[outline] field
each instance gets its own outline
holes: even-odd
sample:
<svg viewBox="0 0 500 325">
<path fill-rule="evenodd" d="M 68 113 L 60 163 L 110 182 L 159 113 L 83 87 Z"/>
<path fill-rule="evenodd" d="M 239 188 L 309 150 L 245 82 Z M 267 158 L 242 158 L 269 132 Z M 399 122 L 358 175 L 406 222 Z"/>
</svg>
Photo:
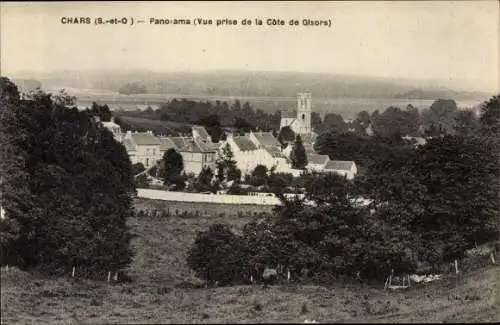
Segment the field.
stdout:
<svg viewBox="0 0 500 325">
<path fill-rule="evenodd" d="M 130 225 L 138 236 L 133 243 L 136 255 L 129 271 L 135 281 L 128 284 L 112 284 L 76 279 L 50 279 L 13 269 L 7 271 L 3 268 L 1 273 L 1 292 L 2 324 L 43 324 L 72 323 L 87 324 L 110 323 L 195 323 L 302 322 L 306 319 L 314 319 L 321 322 L 482 322 L 500 320 L 500 267 L 490 267 L 453 277 L 445 278 L 440 282 L 414 287 L 405 292 L 387 292 L 382 290 L 383 284 L 377 287 L 357 285 L 338 285 L 330 287 L 320 287 L 301 285 L 274 286 L 267 289 L 249 286 L 204 289 L 194 288 L 193 284 L 200 283 L 185 263 L 185 255 L 197 232 L 216 222 L 228 222 L 236 231 L 251 219 L 219 216 L 199 218 L 129 219 Z"/>
<path fill-rule="evenodd" d="M 228 101 L 230 104 L 239 98 L 242 103 L 248 101 L 254 109 L 260 109 L 268 113 L 273 113 L 278 110 L 292 110 L 297 108 L 296 97 L 262 97 L 228 96 L 196 96 L 168 94 L 162 95 L 158 94 L 140 95 L 107 95 L 107 96 L 95 94 L 88 99 L 79 97 L 77 106 L 90 107 L 93 101 L 108 105 L 113 110 L 121 109 L 125 110 L 146 109 L 148 105 L 154 109 L 159 108 L 160 104 L 165 102 L 174 98 L 180 99 L 184 98 L 194 100 L 215 102 L 215 100 Z M 358 113 L 364 110 L 370 113 L 376 110 L 383 111 L 388 107 L 393 106 L 405 108 L 410 104 L 421 110 L 429 108 L 434 100 L 426 99 L 406 99 L 384 98 L 352 98 L 348 97 L 334 98 L 323 98 L 315 97 L 313 92 L 313 111 L 323 114 L 334 113 L 339 114 L 347 119 L 355 118 Z M 457 100 L 457 105 L 460 109 L 471 108 L 475 107 L 482 102 L 478 100 Z"/>
<path fill-rule="evenodd" d="M 191 126 L 188 124 L 179 123 L 170 121 L 163 121 L 143 118 L 139 117 L 124 116 L 119 114 L 115 116 L 120 118 L 124 122 L 128 124 L 136 131 L 146 131 L 150 130 L 162 134 L 171 134 L 180 130 L 185 129 L 189 129 Z"/>
</svg>

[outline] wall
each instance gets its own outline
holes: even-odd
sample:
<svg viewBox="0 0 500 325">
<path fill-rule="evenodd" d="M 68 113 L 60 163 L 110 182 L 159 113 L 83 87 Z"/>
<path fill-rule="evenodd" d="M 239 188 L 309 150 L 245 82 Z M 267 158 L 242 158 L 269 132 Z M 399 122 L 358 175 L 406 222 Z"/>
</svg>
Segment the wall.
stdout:
<svg viewBox="0 0 500 325">
<path fill-rule="evenodd" d="M 268 205 L 273 206 L 281 204 L 278 198 L 269 196 L 264 197 L 258 196 L 236 195 L 224 195 L 206 194 L 194 193 L 176 192 L 138 188 L 137 191 L 138 192 L 137 197 L 150 199 L 172 201 L 207 203 L 230 204 L 264 205 Z"/>
</svg>

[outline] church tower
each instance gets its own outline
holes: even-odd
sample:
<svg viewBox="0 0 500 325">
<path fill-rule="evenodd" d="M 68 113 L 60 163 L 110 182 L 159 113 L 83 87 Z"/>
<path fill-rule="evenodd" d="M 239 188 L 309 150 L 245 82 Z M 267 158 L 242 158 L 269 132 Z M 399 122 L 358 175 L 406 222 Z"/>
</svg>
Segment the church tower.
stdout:
<svg viewBox="0 0 500 325">
<path fill-rule="evenodd" d="M 312 94 L 308 91 L 298 94 L 297 99 L 298 103 L 297 110 L 297 121 L 300 126 L 296 133 L 304 134 L 308 134 L 312 132 L 311 122 L 312 106 Z"/>
</svg>

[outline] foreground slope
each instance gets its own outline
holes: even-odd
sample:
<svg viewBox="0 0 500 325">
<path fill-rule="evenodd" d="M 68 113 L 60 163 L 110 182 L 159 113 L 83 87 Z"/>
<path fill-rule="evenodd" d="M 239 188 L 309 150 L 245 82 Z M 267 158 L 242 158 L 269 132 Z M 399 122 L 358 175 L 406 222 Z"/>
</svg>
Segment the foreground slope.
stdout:
<svg viewBox="0 0 500 325">
<path fill-rule="evenodd" d="M 111 284 L 83 280 L 61 279 L 46 279 L 14 269 L 7 271 L 2 267 L 1 282 L 1 293 L 2 323 L 8 324 L 75 323 L 93 324 L 100 323 L 163 323 L 294 322 L 312 319 L 322 322 L 451 322 L 500 321 L 500 267 L 493 267 L 443 279 L 439 282 L 416 287 L 404 292 L 385 292 L 383 286 L 339 285 L 327 288 L 307 285 L 276 286 L 265 290 L 261 287 L 243 286 L 207 289 L 193 288 L 193 284 L 199 283 L 185 263 L 186 253 L 197 232 L 216 222 L 228 222 L 236 230 L 241 229 L 249 218 L 215 217 L 154 219 L 150 218 L 128 220 L 137 236 L 133 241 L 136 254 L 130 273 L 135 279 L 135 283 Z"/>
</svg>

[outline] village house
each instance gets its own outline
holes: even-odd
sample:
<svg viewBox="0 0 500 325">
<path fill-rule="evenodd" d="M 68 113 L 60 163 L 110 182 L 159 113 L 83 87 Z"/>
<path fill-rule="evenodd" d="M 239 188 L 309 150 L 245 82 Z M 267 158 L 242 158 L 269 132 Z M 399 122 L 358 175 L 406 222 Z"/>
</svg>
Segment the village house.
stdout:
<svg viewBox="0 0 500 325">
<path fill-rule="evenodd" d="M 243 136 L 234 136 L 231 134 L 228 135 L 226 141 L 221 145 L 229 144 L 238 167 L 244 175 L 252 172 L 257 165 L 263 165 L 270 169 L 274 167 L 277 172 L 286 172 L 289 168 L 288 160 L 281 151 L 281 146 L 278 140 L 269 132 L 251 132 Z"/>
<path fill-rule="evenodd" d="M 204 167 L 208 167 L 215 172 L 215 166 L 216 154 L 217 150 L 216 147 L 208 143 L 203 142 L 200 138 L 193 138 L 188 140 L 187 139 L 187 144 L 181 148 L 177 150 L 181 155 L 183 159 L 184 167 L 184 172 L 187 174 L 192 173 L 198 175 Z"/>
<path fill-rule="evenodd" d="M 141 163 L 146 168 L 156 165 L 157 161 L 161 159 L 162 155 L 160 149 L 160 145 L 161 143 L 159 138 L 153 135 L 151 131 L 145 132 L 135 132 L 127 131 L 123 139 L 123 143 L 128 153 L 132 164 Z"/>
<path fill-rule="evenodd" d="M 355 162 L 353 161 L 346 161 L 330 160 L 328 161 L 327 161 L 323 169 L 318 171 L 325 172 L 329 172 L 338 174 L 342 176 L 344 176 L 349 180 L 353 180 L 357 173 L 357 167 Z"/>
</svg>

